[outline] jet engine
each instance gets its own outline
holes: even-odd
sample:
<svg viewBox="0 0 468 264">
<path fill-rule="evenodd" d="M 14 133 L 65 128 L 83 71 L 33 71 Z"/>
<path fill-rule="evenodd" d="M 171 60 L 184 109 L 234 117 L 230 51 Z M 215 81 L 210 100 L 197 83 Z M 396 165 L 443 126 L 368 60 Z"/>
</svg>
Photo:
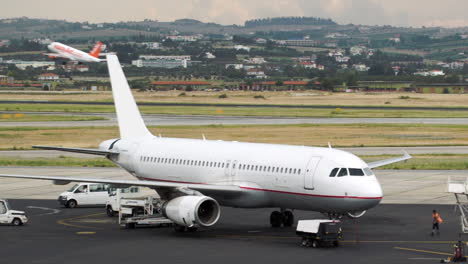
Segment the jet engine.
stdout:
<svg viewBox="0 0 468 264">
<path fill-rule="evenodd" d="M 214 225 L 219 220 L 220 214 L 220 207 L 217 201 L 210 197 L 206 196 L 181 196 L 168 201 L 163 207 L 163 212 L 165 216 L 177 224 L 186 227 L 194 227 L 199 226 L 208 227 Z"/>
<path fill-rule="evenodd" d="M 346 214 L 349 218 L 354 219 L 362 217 L 366 212 L 366 210 L 362 211 L 354 212 L 349 212 Z"/>
</svg>

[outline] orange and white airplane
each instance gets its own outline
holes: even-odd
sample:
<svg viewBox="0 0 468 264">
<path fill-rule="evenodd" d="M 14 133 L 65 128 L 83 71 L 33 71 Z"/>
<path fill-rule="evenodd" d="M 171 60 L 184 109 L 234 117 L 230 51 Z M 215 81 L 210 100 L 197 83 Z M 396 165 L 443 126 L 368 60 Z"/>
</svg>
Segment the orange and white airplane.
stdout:
<svg viewBox="0 0 468 264">
<path fill-rule="evenodd" d="M 54 59 L 68 59 L 73 61 L 84 62 L 101 62 L 106 60 L 104 59 L 100 59 L 99 57 L 101 50 L 103 44 L 101 42 L 97 42 L 92 50 L 88 53 L 82 51 L 58 42 L 54 42 L 48 45 L 48 49 L 54 53 L 45 53 L 49 58 Z"/>
</svg>

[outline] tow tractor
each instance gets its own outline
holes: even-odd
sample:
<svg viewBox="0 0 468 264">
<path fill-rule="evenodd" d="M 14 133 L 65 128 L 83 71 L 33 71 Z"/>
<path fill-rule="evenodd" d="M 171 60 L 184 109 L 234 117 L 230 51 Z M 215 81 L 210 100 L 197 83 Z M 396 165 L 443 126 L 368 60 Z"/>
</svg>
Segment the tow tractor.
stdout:
<svg viewBox="0 0 468 264">
<path fill-rule="evenodd" d="M 19 226 L 24 224 L 28 222 L 28 218 L 26 216 L 24 211 L 21 211 L 11 210 L 8 202 L 9 201 L 0 199 L 0 224 L 10 224 L 15 226 Z"/>
<path fill-rule="evenodd" d="M 302 220 L 298 222 L 296 233 L 298 236 L 302 237 L 302 241 L 301 245 L 307 247 L 312 247 L 316 248 L 319 247 L 332 246 L 336 247 L 339 246 L 339 240 L 341 240 L 342 236 L 341 222 L 338 220 Z"/>
<path fill-rule="evenodd" d="M 173 226 L 173 221 L 165 217 L 161 214 L 162 200 L 151 195 L 141 196 L 140 190 L 135 189 L 136 187 L 130 187 L 128 188 L 119 188 L 111 190 L 111 193 L 106 205 L 107 216 L 112 217 L 117 210 L 118 214 L 118 222 L 120 226 L 130 229 L 140 226 Z M 138 193 L 141 197 L 136 197 Z"/>
</svg>

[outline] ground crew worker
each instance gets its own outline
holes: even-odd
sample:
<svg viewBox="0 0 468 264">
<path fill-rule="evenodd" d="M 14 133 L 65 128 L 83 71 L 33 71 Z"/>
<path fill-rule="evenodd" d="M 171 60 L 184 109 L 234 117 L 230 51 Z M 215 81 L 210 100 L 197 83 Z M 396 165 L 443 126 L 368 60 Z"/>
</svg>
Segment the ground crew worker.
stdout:
<svg viewBox="0 0 468 264">
<path fill-rule="evenodd" d="M 439 224 L 443 222 L 442 217 L 441 219 L 439 212 L 438 214 L 436 210 L 433 210 L 432 217 L 432 231 L 431 236 L 434 236 L 435 233 L 437 233 L 437 235 L 440 235 L 439 228 Z"/>
</svg>

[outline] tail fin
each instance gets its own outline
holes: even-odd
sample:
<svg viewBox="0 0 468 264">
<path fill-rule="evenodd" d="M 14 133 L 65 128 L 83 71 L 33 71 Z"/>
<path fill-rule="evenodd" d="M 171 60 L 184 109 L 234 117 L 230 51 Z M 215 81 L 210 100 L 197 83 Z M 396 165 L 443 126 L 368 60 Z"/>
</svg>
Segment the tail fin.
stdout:
<svg viewBox="0 0 468 264">
<path fill-rule="evenodd" d="M 129 138 L 147 137 L 152 135 L 145 125 L 135 101 L 117 56 L 115 55 L 106 55 L 111 84 L 120 132 L 120 137 L 124 139 Z"/>
<path fill-rule="evenodd" d="M 99 43 L 98 41 L 90 52 L 89 55 L 93 56 L 94 57 L 99 58 L 99 54 L 100 54 L 103 43 L 99 41 Z"/>
</svg>

